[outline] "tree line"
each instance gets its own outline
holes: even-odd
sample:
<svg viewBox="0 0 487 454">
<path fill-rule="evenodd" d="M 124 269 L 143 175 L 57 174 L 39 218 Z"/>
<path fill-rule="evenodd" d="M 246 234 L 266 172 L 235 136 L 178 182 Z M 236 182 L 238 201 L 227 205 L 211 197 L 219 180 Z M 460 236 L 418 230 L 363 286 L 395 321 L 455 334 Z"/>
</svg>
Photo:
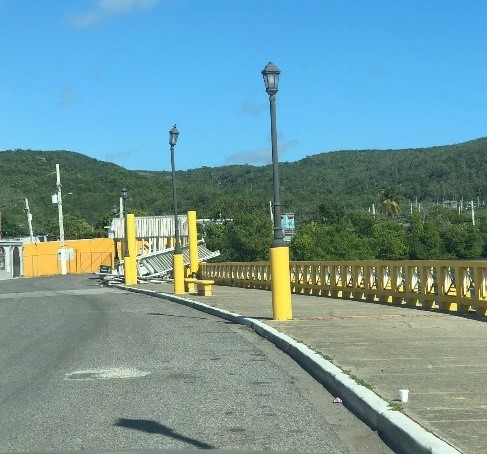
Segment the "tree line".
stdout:
<svg viewBox="0 0 487 454">
<path fill-rule="evenodd" d="M 407 200 L 418 200 L 421 204 L 446 199 L 474 200 L 487 198 L 487 138 L 482 138 L 460 144 L 436 147 L 400 150 L 362 150 L 319 153 L 294 162 L 280 162 L 282 211 L 294 213 L 299 226 L 299 234 L 304 234 L 304 227 L 331 230 L 334 226 L 317 215 L 318 207 L 327 203 L 336 204 L 345 213 L 340 221 L 348 226 L 344 231 L 354 242 L 364 239 L 361 227 L 356 225 L 353 217 L 365 212 L 374 204 L 390 212 L 377 213 L 376 222 L 400 223 L 405 233 L 410 234 L 410 228 L 416 228 L 412 219 L 405 218 Z M 1 228 L 3 236 L 22 236 L 29 235 L 23 199 L 28 198 L 33 219 L 34 234 L 46 234 L 54 239 L 58 236 L 57 207 L 51 203 L 51 196 L 55 191 L 55 165 L 60 164 L 63 194 L 73 193 L 63 199 L 66 238 L 106 236 L 106 227 L 117 208 L 122 185 L 129 188 L 128 211 L 143 215 L 166 215 L 172 213 L 171 171 L 130 171 L 118 165 L 97 160 L 81 154 L 66 151 L 7 150 L 0 152 L 0 196 Z M 212 168 L 204 167 L 176 172 L 179 211 L 196 210 L 199 218 L 228 219 L 243 222 L 233 211 L 236 200 L 252 200 L 254 214 L 261 213 L 267 220 L 269 202 L 272 198 L 272 166 L 233 165 Z M 359 242 L 361 255 L 387 255 L 377 251 L 376 243 Z M 445 244 L 434 255 L 466 255 Z M 436 227 L 444 244 L 448 235 L 446 226 L 440 222 Z M 429 214 L 421 225 L 424 236 L 429 234 Z M 474 231 L 480 231 L 483 223 L 480 219 Z M 412 252 L 408 241 L 408 256 L 419 255 Z M 403 205 L 401 213 L 395 214 L 399 204 Z M 386 227 L 374 225 L 375 232 Z M 316 245 L 316 252 L 324 251 L 323 247 Z M 229 235 L 238 236 L 236 230 Z M 385 200 L 389 201 L 387 206 L 382 205 Z"/>
<path fill-rule="evenodd" d="M 487 255 L 487 210 L 478 210 L 474 226 L 470 214 L 439 206 L 434 206 L 422 211 L 406 212 L 401 211 L 401 204 L 382 197 L 378 202 L 378 211 L 375 215 L 365 210 L 347 209 L 332 199 L 322 201 L 316 209 L 311 221 L 299 223 L 296 233 L 289 245 L 291 259 L 301 261 L 324 260 L 396 260 L 461 259 L 476 259 Z M 253 210 L 236 210 L 233 219 L 205 226 L 203 234 L 209 247 L 221 251 L 220 261 L 251 261 L 268 260 L 270 245 L 272 241 L 272 223 L 266 212 L 254 204 Z"/>
</svg>

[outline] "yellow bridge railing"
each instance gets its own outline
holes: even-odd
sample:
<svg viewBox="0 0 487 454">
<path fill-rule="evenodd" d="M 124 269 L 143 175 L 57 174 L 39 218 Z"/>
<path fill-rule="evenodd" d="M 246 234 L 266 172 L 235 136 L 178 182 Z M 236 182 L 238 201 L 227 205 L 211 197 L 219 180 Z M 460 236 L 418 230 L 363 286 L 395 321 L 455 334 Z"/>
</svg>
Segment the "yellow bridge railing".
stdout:
<svg viewBox="0 0 487 454">
<path fill-rule="evenodd" d="M 290 262 L 291 288 L 293 293 L 376 302 L 402 304 L 413 307 L 444 310 L 464 313 L 475 310 L 478 315 L 487 316 L 487 261 L 453 261 L 435 260 L 433 261 L 334 261 Z M 200 271 L 202 278 L 214 280 L 216 284 L 249 288 L 270 289 L 271 274 L 269 262 L 227 262 L 223 263 L 201 263 Z"/>
</svg>

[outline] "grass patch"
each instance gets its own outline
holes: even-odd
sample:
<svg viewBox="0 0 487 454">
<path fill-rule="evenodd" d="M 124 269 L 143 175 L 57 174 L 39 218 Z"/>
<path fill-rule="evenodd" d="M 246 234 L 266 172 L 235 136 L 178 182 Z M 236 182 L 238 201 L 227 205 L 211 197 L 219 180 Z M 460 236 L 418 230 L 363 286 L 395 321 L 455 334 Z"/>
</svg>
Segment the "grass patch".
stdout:
<svg viewBox="0 0 487 454">
<path fill-rule="evenodd" d="M 364 380 L 351 373 L 351 370 L 345 370 L 344 372 L 353 380 L 358 384 L 365 387 L 370 390 L 373 391 L 374 389 L 373 385 L 372 385 Z"/>
<path fill-rule="evenodd" d="M 332 363 L 333 364 L 334 364 L 333 359 L 329 356 L 324 354 L 320 354 L 324 359 Z"/>
<path fill-rule="evenodd" d="M 404 407 L 401 402 L 395 401 L 391 401 L 389 402 L 389 406 L 392 410 L 397 411 L 401 411 L 401 413 L 404 409 Z"/>
</svg>

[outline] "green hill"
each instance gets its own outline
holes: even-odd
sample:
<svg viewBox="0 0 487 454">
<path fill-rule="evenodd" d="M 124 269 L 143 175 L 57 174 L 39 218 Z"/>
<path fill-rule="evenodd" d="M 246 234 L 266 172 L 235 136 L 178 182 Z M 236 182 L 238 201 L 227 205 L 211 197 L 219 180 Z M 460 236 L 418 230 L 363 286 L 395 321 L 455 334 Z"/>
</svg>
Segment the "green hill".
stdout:
<svg viewBox="0 0 487 454">
<path fill-rule="evenodd" d="M 404 200 L 433 201 L 447 199 L 483 200 L 487 192 L 487 138 L 481 138 L 460 144 L 417 149 L 336 151 L 309 156 L 297 162 L 280 163 L 281 193 L 283 211 L 295 212 L 298 220 L 308 220 L 323 199 L 332 199 L 345 207 L 365 210 L 378 200 L 378 194 L 384 187 L 396 186 Z M 27 233 L 24 208 L 24 197 L 28 198 L 36 232 L 54 232 L 57 219 L 57 206 L 51 203 L 51 195 L 55 193 L 55 165 L 60 164 L 63 194 L 74 193 L 64 197 L 63 204 L 65 213 L 84 219 L 92 226 L 100 226 L 118 200 L 121 186 L 126 185 L 130 192 L 129 208 L 150 214 L 171 214 L 172 207 L 171 172 L 129 171 L 117 165 L 97 160 L 78 153 L 61 151 L 7 150 L 0 152 L 0 209 L 2 215 L 2 229 Z M 226 206 L 244 196 L 260 200 L 263 209 L 267 209 L 272 196 L 272 166 L 235 165 L 212 168 L 207 167 L 177 172 L 178 202 L 180 211 L 195 209 L 200 217 L 212 217 L 225 214 Z"/>
</svg>

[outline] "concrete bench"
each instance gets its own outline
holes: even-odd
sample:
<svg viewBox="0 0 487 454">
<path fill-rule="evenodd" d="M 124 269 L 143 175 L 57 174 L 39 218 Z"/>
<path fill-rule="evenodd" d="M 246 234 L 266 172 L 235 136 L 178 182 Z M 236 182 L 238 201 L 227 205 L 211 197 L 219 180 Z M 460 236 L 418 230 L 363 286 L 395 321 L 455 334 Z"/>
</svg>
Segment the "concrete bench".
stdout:
<svg viewBox="0 0 487 454">
<path fill-rule="evenodd" d="M 212 296 L 212 286 L 215 282 L 212 280 L 208 280 L 193 278 L 184 278 L 185 285 L 185 289 L 188 293 L 192 294 L 196 294 L 204 296 Z"/>
</svg>

